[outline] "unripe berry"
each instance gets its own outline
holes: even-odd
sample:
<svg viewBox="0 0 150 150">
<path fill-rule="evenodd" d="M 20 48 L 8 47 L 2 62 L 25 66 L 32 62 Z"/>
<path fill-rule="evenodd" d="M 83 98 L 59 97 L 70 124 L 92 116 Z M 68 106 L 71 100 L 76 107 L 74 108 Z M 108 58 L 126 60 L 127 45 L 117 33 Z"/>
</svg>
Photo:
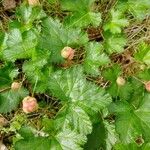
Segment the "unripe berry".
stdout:
<svg viewBox="0 0 150 150">
<path fill-rule="evenodd" d="M 117 85 L 119 86 L 123 86 L 125 83 L 126 82 L 124 78 L 120 76 L 119 76 L 116 81 Z"/>
<path fill-rule="evenodd" d="M 19 90 L 21 87 L 21 83 L 17 82 L 13 82 L 11 86 L 11 89 L 14 90 Z"/>
<path fill-rule="evenodd" d="M 149 93 L 150 91 L 150 81 L 147 81 L 145 84 L 145 88 Z"/>
<path fill-rule="evenodd" d="M 28 0 L 29 5 L 33 5 L 34 6 L 39 5 L 39 0 Z"/>
<path fill-rule="evenodd" d="M 72 60 L 74 56 L 75 51 L 73 51 L 75 50 L 70 47 L 64 47 L 61 52 L 61 56 L 66 59 Z"/>
<path fill-rule="evenodd" d="M 30 113 L 36 111 L 38 109 L 38 105 L 37 101 L 34 97 L 28 96 L 24 98 L 22 102 L 23 106 L 22 108 L 25 113 Z"/>
<path fill-rule="evenodd" d="M 4 117 L 0 116 L 0 127 L 6 126 L 8 123 L 8 122 Z"/>
</svg>

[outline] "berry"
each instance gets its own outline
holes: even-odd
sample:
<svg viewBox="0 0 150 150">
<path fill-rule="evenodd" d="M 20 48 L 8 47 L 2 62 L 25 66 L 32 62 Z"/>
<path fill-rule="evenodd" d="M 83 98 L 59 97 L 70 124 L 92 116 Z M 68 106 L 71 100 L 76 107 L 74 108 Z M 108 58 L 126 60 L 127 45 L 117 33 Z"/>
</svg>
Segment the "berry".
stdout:
<svg viewBox="0 0 150 150">
<path fill-rule="evenodd" d="M 7 121 L 4 117 L 0 116 L 0 127 L 6 126 L 8 123 L 8 119 Z"/>
<path fill-rule="evenodd" d="M 21 83 L 17 82 L 13 82 L 11 86 L 12 91 L 13 90 L 17 90 L 21 88 Z"/>
<path fill-rule="evenodd" d="M 126 82 L 124 78 L 120 76 L 119 76 L 116 81 L 117 85 L 119 86 L 123 86 L 125 83 Z"/>
<path fill-rule="evenodd" d="M 150 91 L 150 81 L 147 81 L 145 84 L 145 88 L 149 93 Z"/>
<path fill-rule="evenodd" d="M 28 0 L 29 5 L 33 5 L 34 6 L 39 5 L 39 0 Z"/>
<path fill-rule="evenodd" d="M 23 108 L 22 108 L 25 113 L 30 113 L 36 111 L 38 108 L 38 106 L 36 98 L 29 96 L 28 96 L 24 98 L 22 102 L 23 106 Z"/>
<path fill-rule="evenodd" d="M 75 51 L 73 51 L 75 50 L 70 47 L 64 47 L 61 52 L 61 56 L 66 59 L 71 60 L 73 59 Z"/>
</svg>

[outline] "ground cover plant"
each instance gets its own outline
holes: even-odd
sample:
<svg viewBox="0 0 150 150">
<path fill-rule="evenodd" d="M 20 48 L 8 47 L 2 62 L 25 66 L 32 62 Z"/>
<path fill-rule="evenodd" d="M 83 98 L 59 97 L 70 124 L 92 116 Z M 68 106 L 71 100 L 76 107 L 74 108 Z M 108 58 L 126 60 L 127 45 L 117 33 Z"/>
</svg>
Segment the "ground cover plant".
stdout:
<svg viewBox="0 0 150 150">
<path fill-rule="evenodd" d="M 0 149 L 21 150 L 125 150 L 150 150 L 150 15 L 150 0 L 40 0 L 29 0 L 25 1 L 13 0 L 3 0 L 0 4 Z"/>
</svg>

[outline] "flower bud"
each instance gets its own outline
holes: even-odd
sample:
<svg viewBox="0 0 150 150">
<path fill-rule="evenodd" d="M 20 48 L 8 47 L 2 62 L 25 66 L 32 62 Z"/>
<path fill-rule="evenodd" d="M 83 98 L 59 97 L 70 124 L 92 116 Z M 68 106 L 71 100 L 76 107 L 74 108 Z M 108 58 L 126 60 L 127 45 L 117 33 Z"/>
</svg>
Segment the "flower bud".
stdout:
<svg viewBox="0 0 150 150">
<path fill-rule="evenodd" d="M 145 88 L 149 93 L 150 91 L 150 81 L 147 81 L 145 84 Z"/>
<path fill-rule="evenodd" d="M 28 96 L 24 98 L 22 102 L 23 106 L 22 108 L 25 113 L 30 113 L 36 111 L 38 108 L 37 100 L 33 97 Z"/>
<path fill-rule="evenodd" d="M 12 91 L 13 90 L 17 90 L 21 88 L 21 83 L 17 82 L 13 82 L 11 86 Z"/>
<path fill-rule="evenodd" d="M 61 56 L 66 59 L 72 60 L 74 56 L 75 51 L 73 51 L 75 50 L 70 47 L 64 47 L 61 52 Z"/>
<path fill-rule="evenodd" d="M 125 83 L 126 82 L 124 78 L 120 76 L 119 76 L 116 81 L 117 85 L 119 86 L 123 86 Z"/>
</svg>

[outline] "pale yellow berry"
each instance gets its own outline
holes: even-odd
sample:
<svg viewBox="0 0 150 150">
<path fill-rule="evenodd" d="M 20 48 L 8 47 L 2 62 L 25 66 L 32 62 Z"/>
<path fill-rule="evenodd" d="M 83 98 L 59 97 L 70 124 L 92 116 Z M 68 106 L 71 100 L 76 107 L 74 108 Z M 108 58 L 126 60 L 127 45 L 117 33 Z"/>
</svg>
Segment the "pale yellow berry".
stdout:
<svg viewBox="0 0 150 150">
<path fill-rule="evenodd" d="M 19 82 L 13 82 L 11 86 L 11 89 L 14 90 L 19 90 L 21 87 L 21 83 Z"/>
<path fill-rule="evenodd" d="M 39 0 L 28 0 L 28 4 L 34 6 L 39 5 Z"/>
<path fill-rule="evenodd" d="M 120 76 L 119 76 L 116 81 L 117 85 L 119 86 L 123 86 L 125 83 L 126 82 L 124 78 Z"/>
</svg>

